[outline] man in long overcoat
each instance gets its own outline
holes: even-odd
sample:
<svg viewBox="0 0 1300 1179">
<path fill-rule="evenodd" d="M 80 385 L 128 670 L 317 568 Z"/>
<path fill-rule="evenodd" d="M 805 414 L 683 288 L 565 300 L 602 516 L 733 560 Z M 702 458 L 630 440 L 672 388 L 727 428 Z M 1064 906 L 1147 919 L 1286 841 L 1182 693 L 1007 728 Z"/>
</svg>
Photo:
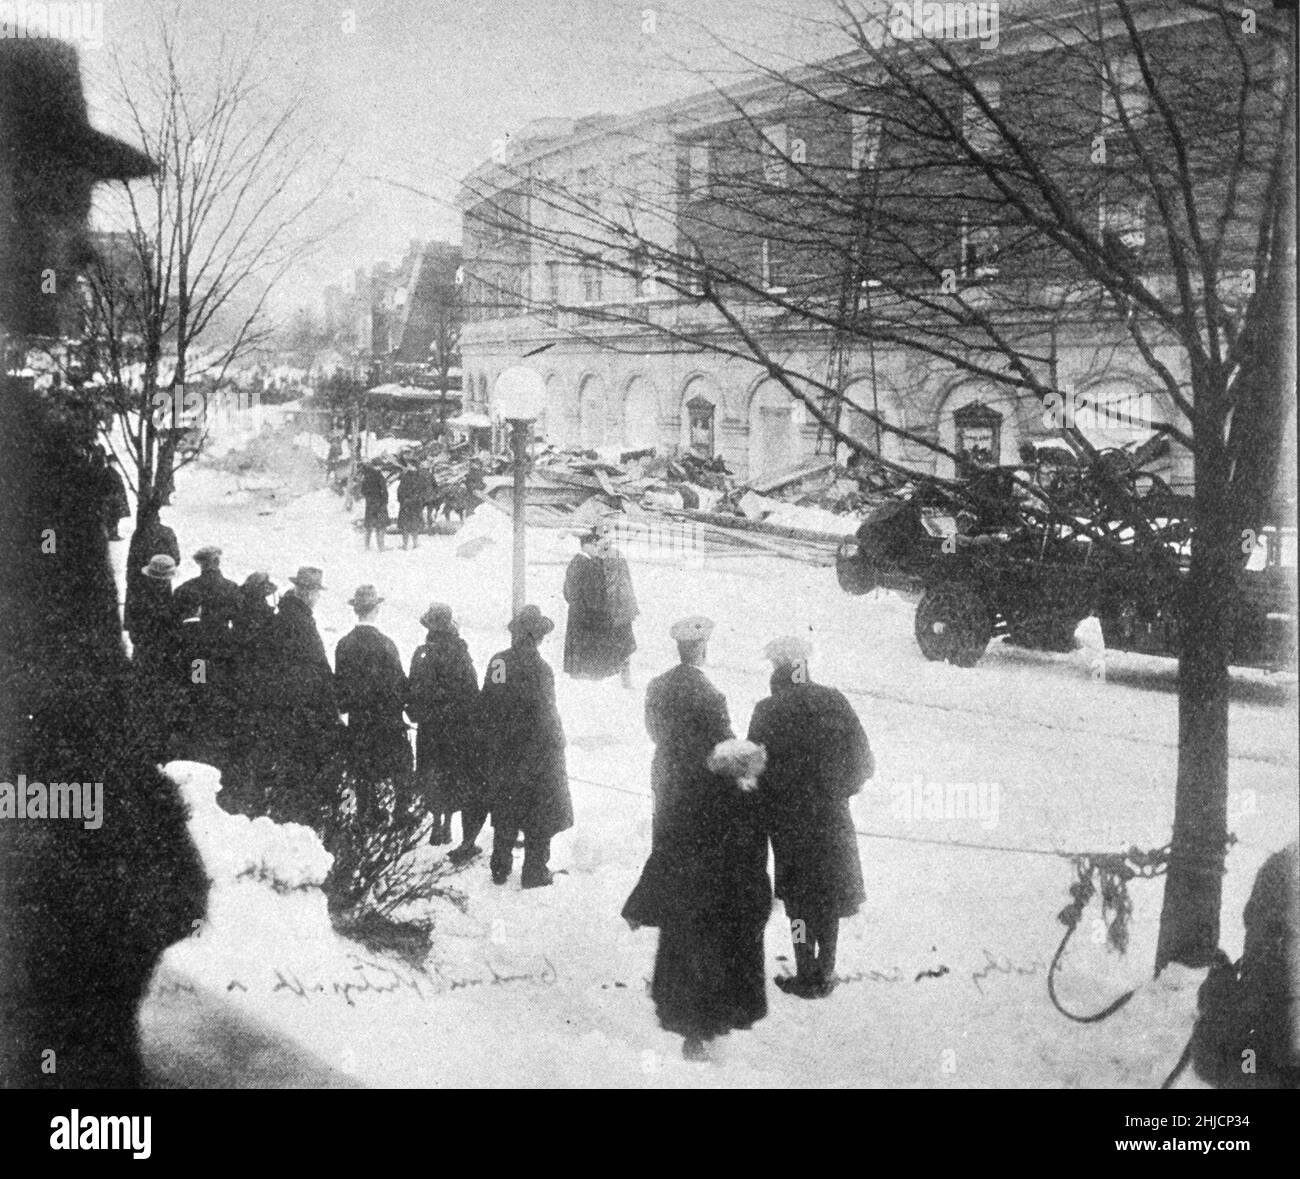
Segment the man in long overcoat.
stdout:
<svg viewBox="0 0 1300 1179">
<path fill-rule="evenodd" d="M 594 529 L 580 537 L 580 552 L 572 558 L 566 571 L 563 593 L 568 605 L 564 647 L 564 670 L 569 676 L 588 679 L 604 679 L 617 669 L 611 663 L 604 568 L 600 558 L 603 537 Z"/>
<path fill-rule="evenodd" d="M 522 831 L 526 842 L 521 884 L 526 888 L 547 886 L 553 881 L 548 865 L 552 837 L 574 825 L 567 775 L 564 732 L 555 701 L 554 675 L 537 648 L 541 640 L 555 625 L 533 605 L 525 605 L 509 625 L 513 644 L 490 658 L 482 688 L 479 711 L 489 801 L 494 832 L 491 866 L 493 882 L 503 885 L 511 874 L 515 842 Z"/>
<path fill-rule="evenodd" d="M 777 898 L 783 899 L 791 927 L 797 973 L 795 979 L 779 978 L 776 985 L 804 998 L 824 997 L 833 989 L 838 921 L 855 913 L 865 898 L 857 841 L 848 800 L 874 772 L 874 761 L 866 734 L 854 710 L 840 691 L 811 681 L 808 673 L 809 643 L 796 635 L 769 642 L 764 654 L 772 661 L 771 695 L 757 704 L 749 727 L 748 740 L 766 747 L 768 762 L 758 781 L 774 854 Z"/>
<path fill-rule="evenodd" d="M 255 817 L 266 813 L 267 767 L 270 761 L 274 731 L 273 710 L 278 689 L 274 681 L 277 670 L 275 643 L 276 611 L 270 598 L 278 589 L 264 570 L 250 574 L 240 588 L 240 605 L 231 628 L 233 723 L 230 746 L 217 801 L 228 811 Z"/>
<path fill-rule="evenodd" d="M 651 993 L 662 1028 L 684 1036 L 683 1053 L 688 1059 L 706 1059 L 706 1042 L 733 1029 L 745 1029 L 766 1015 L 763 933 L 771 908 L 771 886 L 766 872 L 767 846 L 758 795 L 741 791 L 735 780 L 709 771 L 706 760 L 717 744 L 733 737 L 725 700 L 701 670 L 713 623 L 704 617 L 682 619 L 670 632 L 678 645 L 680 665 L 652 681 L 647 689 L 646 724 L 656 748 L 651 773 L 655 824 L 651 854 L 622 914 L 632 928 L 644 925 L 660 928 Z"/>
<path fill-rule="evenodd" d="M 281 597 L 272 634 L 275 653 L 275 705 L 271 737 L 269 794 L 270 818 L 318 827 L 330 799 L 341 728 L 335 694 L 333 673 L 312 613 L 323 589 L 323 576 L 320 568 L 304 566 L 290 580 L 293 586 Z"/>
<path fill-rule="evenodd" d="M 413 458 L 405 462 L 397 487 L 398 513 L 398 524 L 403 549 L 419 546 L 419 537 L 424 521 L 424 510 L 431 494 L 430 477 Z"/>
<path fill-rule="evenodd" d="M 344 743 L 346 767 L 357 795 L 358 817 L 364 827 L 381 818 L 379 795 L 383 783 L 393 786 L 395 815 L 403 815 L 411 802 L 407 782 L 413 761 L 403 713 L 407 683 L 396 645 L 376 627 L 382 598 L 373 585 L 361 585 L 349 601 L 357 616 L 357 625 L 337 642 L 335 654 L 335 681 L 338 709 L 348 717 Z"/>
<path fill-rule="evenodd" d="M 416 777 L 434 821 L 429 842 L 438 845 L 450 842 L 450 817 L 460 810 L 462 814 L 462 843 L 448 855 L 455 862 L 465 862 L 479 851 L 474 841 L 486 818 L 480 807 L 478 752 L 478 679 L 467 645 L 458 632 L 450 605 L 433 602 L 419 619 L 426 629 L 425 642 L 413 653 L 407 685 L 406 714 L 417 724 L 416 753 Z"/>
<path fill-rule="evenodd" d="M 619 672 L 624 688 L 631 688 L 630 657 L 637 648 L 632 624 L 639 613 L 628 562 L 616 549 L 612 536 L 607 533 L 601 538 L 600 559 L 605 581 L 605 604 L 608 656 L 610 664 Z"/>
<path fill-rule="evenodd" d="M 75 431 L 26 379 L 0 376 L 0 780 L 12 783 L 38 766 L 44 782 L 103 779 L 102 810 L 94 822 L 0 820 L 0 1089 L 138 1087 L 146 1081 L 139 1054 L 138 1007 L 165 947 L 188 936 L 206 909 L 207 878 L 189 835 L 179 792 L 140 744 L 127 704 L 130 679 L 121 633 L 118 597 L 92 464 L 93 422 Z M 55 39 L 0 37 L 0 334 L 19 356 L 27 339 L 60 335 L 51 275 L 60 295 L 75 296 L 94 184 L 101 180 L 129 180 L 154 170 L 146 156 L 90 127 L 75 49 Z M 133 552 L 127 571 L 136 577 L 156 551 Z"/>
<path fill-rule="evenodd" d="M 225 769 L 228 750 L 232 740 L 235 715 L 232 622 L 242 605 L 240 587 L 221 573 L 222 550 L 217 545 L 205 545 L 192 555 L 200 574 L 177 586 L 174 597 L 180 618 L 198 618 L 188 629 L 194 632 L 190 646 L 192 656 L 203 661 L 201 671 L 191 671 L 189 693 L 193 707 L 191 756 L 196 760 L 205 761 Z"/>
</svg>

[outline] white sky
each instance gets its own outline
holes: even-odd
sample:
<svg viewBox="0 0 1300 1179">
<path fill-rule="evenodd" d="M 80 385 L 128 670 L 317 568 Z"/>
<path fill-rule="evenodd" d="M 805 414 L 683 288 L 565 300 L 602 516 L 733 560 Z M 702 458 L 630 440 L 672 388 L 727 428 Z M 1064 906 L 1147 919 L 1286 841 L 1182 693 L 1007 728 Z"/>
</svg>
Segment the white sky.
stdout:
<svg viewBox="0 0 1300 1179">
<path fill-rule="evenodd" d="M 323 285 L 345 280 L 353 268 L 399 257 L 412 238 L 459 238 L 459 219 L 449 205 L 457 179 L 490 153 L 493 140 L 538 117 L 627 112 L 702 89 L 709 79 L 740 71 L 738 62 L 718 39 L 770 61 L 806 60 L 823 46 L 833 52 L 846 48 L 841 35 L 831 39 L 816 27 L 832 16 L 830 0 L 301 0 L 184 0 L 179 21 L 195 67 L 201 69 L 211 41 L 222 30 L 254 40 L 263 56 L 269 103 L 291 94 L 306 94 L 320 140 L 344 159 L 344 169 L 318 214 L 317 226 L 345 223 L 283 285 L 277 302 L 281 307 L 318 301 Z M 168 0 L 103 0 L 104 46 L 80 49 L 93 121 L 122 135 L 130 130 L 112 88 L 114 54 L 132 69 L 146 65 L 149 22 L 174 7 Z M 319 187 L 319 177 L 301 177 L 303 192 Z M 344 32 L 348 12 L 355 14 L 355 32 Z M 430 194 L 419 197 L 396 186 L 407 185 Z M 887 10 L 884 0 L 867 0 L 866 6 Z"/>
</svg>

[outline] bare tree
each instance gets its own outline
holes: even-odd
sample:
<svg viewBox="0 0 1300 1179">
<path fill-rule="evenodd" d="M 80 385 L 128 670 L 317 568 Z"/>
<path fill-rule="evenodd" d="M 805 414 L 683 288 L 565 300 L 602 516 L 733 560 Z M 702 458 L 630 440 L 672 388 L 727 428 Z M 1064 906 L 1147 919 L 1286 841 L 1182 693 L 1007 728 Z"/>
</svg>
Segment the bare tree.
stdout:
<svg viewBox="0 0 1300 1179">
<path fill-rule="evenodd" d="M 466 268 L 471 280 L 470 317 L 532 316 L 560 338 L 640 351 L 647 332 L 691 349 L 747 360 L 767 372 L 831 438 L 883 465 L 905 470 L 887 440 L 964 465 L 970 455 L 845 393 L 845 354 L 899 353 L 922 379 L 938 370 L 965 375 L 1038 414 L 1055 415 L 1102 487 L 1103 510 L 1091 521 L 1048 501 L 1046 522 L 1104 545 L 1132 544 L 1180 598 L 1179 754 L 1175 814 L 1157 962 L 1206 963 L 1217 947 L 1227 827 L 1228 644 L 1240 570 L 1269 509 L 1288 430 L 1294 439 L 1294 296 L 1295 74 L 1293 17 L 1214 2 L 1191 6 L 1152 0 L 1090 0 L 1071 6 L 1031 5 L 1004 20 L 998 53 L 942 31 L 900 30 L 846 0 L 832 2 L 846 52 L 824 63 L 778 71 L 748 60 L 756 78 L 664 120 L 615 126 L 606 137 L 622 163 L 562 176 L 531 160 L 496 159 L 466 181 Z M 1191 456 L 1195 484 L 1189 562 L 1159 529 L 1159 510 L 1068 415 L 1078 398 L 1058 377 L 1061 341 L 1091 350 L 1090 368 L 1100 373 L 1119 356 L 1139 369 L 1159 411 L 1144 423 Z M 537 260 L 580 281 L 566 296 L 551 277 L 539 287 Z"/>
<path fill-rule="evenodd" d="M 214 56 L 187 61 L 175 20 L 159 19 L 155 50 L 142 62 L 117 61 L 118 88 L 138 141 L 159 166 L 155 175 L 126 194 L 125 228 L 113 238 L 118 247 L 93 259 L 88 276 L 90 310 L 85 350 L 87 364 L 104 376 L 111 413 L 120 421 L 142 520 L 168 498 L 175 471 L 198 454 L 208 422 L 228 404 L 229 366 L 264 341 L 271 329 L 263 312 L 275 283 L 321 236 L 304 232 L 303 220 L 323 195 L 324 185 L 294 198 L 292 182 L 316 158 L 302 99 L 277 104 L 263 91 L 264 67 L 255 48 L 240 48 L 223 36 Z"/>
</svg>

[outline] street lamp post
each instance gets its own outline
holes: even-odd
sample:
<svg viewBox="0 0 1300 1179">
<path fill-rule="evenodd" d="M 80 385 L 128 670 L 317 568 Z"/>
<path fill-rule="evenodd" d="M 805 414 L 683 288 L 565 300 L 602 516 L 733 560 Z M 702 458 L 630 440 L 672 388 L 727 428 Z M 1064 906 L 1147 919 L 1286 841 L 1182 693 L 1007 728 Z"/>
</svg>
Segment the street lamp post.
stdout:
<svg viewBox="0 0 1300 1179">
<path fill-rule="evenodd" d="M 528 450 L 532 437 L 532 425 L 541 412 L 545 397 L 545 383 L 535 370 L 524 366 L 512 366 L 501 373 L 494 384 L 494 405 L 497 412 L 509 425 L 513 472 L 512 528 L 513 532 L 512 593 L 512 617 L 518 614 L 525 603 L 525 570 L 526 550 L 525 535 L 526 481 Z"/>
</svg>

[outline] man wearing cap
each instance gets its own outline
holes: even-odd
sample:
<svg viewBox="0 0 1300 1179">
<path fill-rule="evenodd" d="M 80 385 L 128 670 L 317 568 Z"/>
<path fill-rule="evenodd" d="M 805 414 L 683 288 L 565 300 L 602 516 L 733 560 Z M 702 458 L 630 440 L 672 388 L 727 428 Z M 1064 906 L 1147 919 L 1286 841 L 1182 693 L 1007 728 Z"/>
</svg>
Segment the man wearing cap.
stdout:
<svg viewBox="0 0 1300 1179">
<path fill-rule="evenodd" d="M 408 781 L 413 761 L 403 712 L 407 685 L 400 657 L 393 641 L 377 629 L 378 615 L 383 598 L 372 584 L 359 586 L 349 602 L 357 617 L 357 626 L 337 642 L 335 654 L 335 687 L 339 710 L 346 715 L 345 763 L 357 796 L 358 816 L 364 828 L 382 819 L 379 797 L 382 784 L 390 783 L 394 791 L 394 820 L 406 817 L 411 800 Z"/>
<path fill-rule="evenodd" d="M 220 566 L 222 551 L 217 545 L 205 545 L 193 554 L 193 560 L 200 570 L 199 574 L 178 586 L 175 591 L 179 608 L 187 610 L 197 606 L 206 631 L 214 635 L 221 634 L 223 643 L 234 617 L 240 608 L 241 598 L 239 585 L 222 574 Z"/>
<path fill-rule="evenodd" d="M 0 1087 L 138 1087 L 145 1079 L 138 1048 L 136 1012 L 164 948 L 187 935 L 206 909 L 207 878 L 188 834 L 179 793 L 142 743 L 128 695 L 129 667 L 122 644 L 117 592 L 95 486 L 91 436 L 73 436 L 23 379 L 2 378 L 0 396 L 0 681 L 0 779 L 39 766 L 45 780 L 104 779 L 102 824 L 0 822 Z M 129 180 L 153 170 L 147 156 L 89 127 L 75 50 L 55 40 L 0 38 L 0 340 L 7 338 L 19 356 L 32 338 L 57 336 L 61 300 L 75 297 L 92 189 L 99 180 Z M 127 573 L 137 585 L 155 553 L 178 559 L 169 547 L 132 549 Z"/>
<path fill-rule="evenodd" d="M 772 662 L 771 695 L 756 705 L 748 733 L 749 740 L 766 748 L 769 761 L 758 782 L 774 853 L 776 896 L 784 901 L 794 943 L 797 977 L 776 979 L 779 988 L 803 998 L 825 997 L 833 987 L 839 919 L 854 915 L 865 898 L 857 841 L 848 800 L 875 771 L 869 741 L 854 710 L 840 691 L 812 682 L 807 668 L 812 646 L 802 636 L 786 636 L 770 642 L 763 653 Z"/>
<path fill-rule="evenodd" d="M 539 643 L 555 626 L 534 604 L 525 605 L 509 625 L 512 646 L 489 659 L 480 699 L 480 718 L 488 796 L 494 832 L 491 868 L 493 882 L 504 885 L 512 871 L 514 845 L 521 831 L 526 839 L 521 884 L 526 888 L 547 886 L 553 881 L 548 865 L 552 837 L 574 825 L 567 776 L 564 732 L 555 701 L 554 675 L 538 650 Z"/>
<path fill-rule="evenodd" d="M 326 806 L 332 801 L 334 759 L 337 752 L 341 726 L 335 696 L 333 673 L 312 612 L 324 588 L 322 570 L 306 565 L 290 578 L 291 588 L 281 596 L 272 634 L 276 660 L 274 680 L 274 727 L 269 770 L 268 799 L 272 819 L 320 826 Z"/>
<path fill-rule="evenodd" d="M 733 738 L 726 702 L 701 671 L 713 622 L 698 615 L 677 622 L 669 633 L 678 646 L 680 665 L 651 681 L 647 689 L 646 724 L 656 748 L 651 770 L 654 818 L 651 854 L 622 914 L 632 928 L 655 925 L 660 931 L 651 992 L 661 1027 L 683 1036 L 683 1056 L 694 1061 L 707 1059 L 707 1042 L 734 1029 L 746 1029 L 767 1014 L 763 936 L 771 906 L 771 889 L 767 874 L 767 841 L 757 794 L 741 790 L 735 779 L 710 771 L 707 762 L 716 745 Z"/>
</svg>

